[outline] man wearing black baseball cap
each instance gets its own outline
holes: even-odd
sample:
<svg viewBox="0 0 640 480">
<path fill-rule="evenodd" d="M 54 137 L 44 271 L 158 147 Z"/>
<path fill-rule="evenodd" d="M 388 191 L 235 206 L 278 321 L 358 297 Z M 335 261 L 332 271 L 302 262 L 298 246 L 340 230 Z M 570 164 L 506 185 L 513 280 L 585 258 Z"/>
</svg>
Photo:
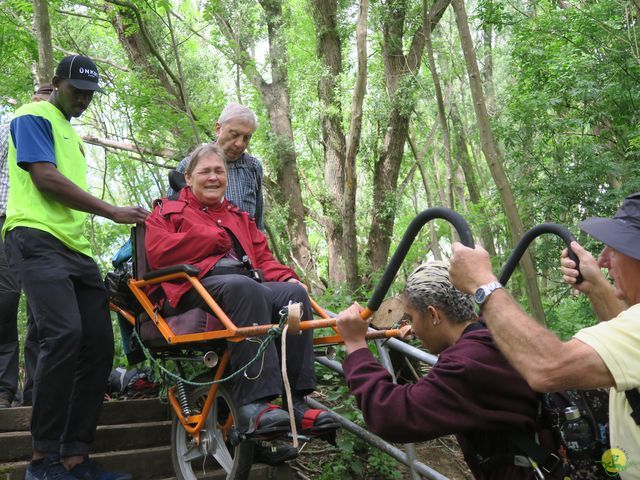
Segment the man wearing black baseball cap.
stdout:
<svg viewBox="0 0 640 480">
<path fill-rule="evenodd" d="M 21 281 L 34 315 L 41 348 L 36 367 L 31 424 L 33 455 L 24 480 L 131 480 L 130 474 L 105 471 L 88 458 L 113 360 L 113 334 L 105 288 L 97 265 L 92 258 L 91 243 L 84 237 L 84 226 L 87 213 L 98 215 L 123 224 L 143 223 L 149 213 L 141 207 L 115 207 L 87 192 L 87 165 L 82 141 L 70 122 L 72 117 L 78 117 L 89 107 L 95 91 L 100 91 L 98 70 L 88 57 L 73 54 L 61 61 L 52 80 L 53 90 L 47 101 L 30 103 L 19 108 L 11 122 L 8 160 L 10 185 L 6 217 L 2 232 L 9 262 Z"/>
<path fill-rule="evenodd" d="M 58 65 L 55 72 L 56 76 L 62 79 L 67 79 L 72 86 L 80 90 L 98 91 L 104 93 L 100 87 L 98 82 L 99 78 L 99 74 L 95 63 L 88 57 L 80 55 L 72 55 L 64 58 Z"/>
<path fill-rule="evenodd" d="M 609 400 L 611 453 L 620 459 L 613 467 L 603 462 L 602 466 L 611 475 L 618 473 L 623 480 L 640 478 L 640 369 L 637 364 L 640 357 L 640 192 L 626 197 L 613 218 L 589 218 L 580 224 L 581 229 L 606 244 L 597 261 L 575 241 L 570 246 L 580 260 L 579 272 L 565 250 L 561 259 L 563 279 L 589 297 L 600 324 L 579 330 L 571 340 L 564 342 L 524 312 L 506 291 L 501 287 L 492 271 L 487 252 L 480 247 L 470 249 L 458 243 L 454 243 L 450 271 L 451 281 L 458 289 L 470 293 L 476 292 L 484 318 L 491 331 L 498 346 L 510 362 L 536 391 L 551 392 L 569 389 L 591 389 L 601 387 L 611 387 Z M 613 282 L 613 287 L 600 269 L 606 268 Z M 626 463 L 622 463 L 619 451 L 624 453 Z M 581 283 L 576 282 L 579 273 L 584 277 Z M 486 288 L 489 284 L 494 286 L 487 294 Z"/>
</svg>

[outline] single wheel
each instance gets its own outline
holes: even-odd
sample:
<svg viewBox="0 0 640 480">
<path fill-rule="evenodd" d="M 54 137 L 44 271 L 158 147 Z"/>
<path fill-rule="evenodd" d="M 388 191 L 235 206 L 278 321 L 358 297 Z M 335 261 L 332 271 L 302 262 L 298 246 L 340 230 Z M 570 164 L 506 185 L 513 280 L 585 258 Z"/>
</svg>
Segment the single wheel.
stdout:
<svg viewBox="0 0 640 480">
<path fill-rule="evenodd" d="M 171 439 L 171 450 L 173 467 L 178 480 L 191 480 L 211 478 L 215 474 L 219 474 L 221 469 L 226 473 L 226 480 L 244 480 L 248 478 L 253 460 L 253 443 L 249 441 L 242 441 L 234 447 L 228 437 L 237 415 L 237 407 L 231 395 L 225 386 L 220 385 L 217 391 L 216 398 L 203 428 L 199 445 L 189 436 L 174 413 L 173 417 Z M 199 413 L 203 407 L 209 388 L 205 386 L 193 387 L 189 395 L 189 403 L 194 413 Z"/>
</svg>

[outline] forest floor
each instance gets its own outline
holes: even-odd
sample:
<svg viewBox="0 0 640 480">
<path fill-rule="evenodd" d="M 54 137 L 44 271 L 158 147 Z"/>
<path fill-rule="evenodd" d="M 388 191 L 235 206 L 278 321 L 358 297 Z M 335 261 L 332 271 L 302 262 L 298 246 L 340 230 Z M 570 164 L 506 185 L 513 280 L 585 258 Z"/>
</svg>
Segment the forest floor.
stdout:
<svg viewBox="0 0 640 480">
<path fill-rule="evenodd" d="M 297 474 L 297 478 L 304 480 L 309 480 L 337 478 L 339 472 L 341 480 L 355 479 L 362 480 L 387 480 L 383 474 L 365 470 L 362 475 L 358 475 L 340 472 L 340 468 L 336 467 L 335 475 L 329 472 L 325 467 L 323 475 L 323 466 L 332 464 L 337 465 L 346 460 L 340 454 L 337 448 L 324 444 L 312 444 L 301 451 L 301 455 L 291 464 Z M 418 459 L 423 463 L 451 480 L 472 480 L 472 476 L 464 460 L 454 436 L 449 436 L 429 441 L 415 444 Z M 398 463 L 394 465 L 395 479 L 411 480 L 410 470 L 404 465 Z M 360 458 L 366 462 L 367 458 Z M 397 445 L 400 449 L 403 445 Z"/>
<path fill-rule="evenodd" d="M 453 436 L 449 436 L 422 443 L 416 445 L 417 455 L 420 461 L 451 480 L 469 480 L 473 478 L 465 462 L 456 440 Z M 410 475 L 408 471 L 403 478 L 410 479 Z"/>
</svg>

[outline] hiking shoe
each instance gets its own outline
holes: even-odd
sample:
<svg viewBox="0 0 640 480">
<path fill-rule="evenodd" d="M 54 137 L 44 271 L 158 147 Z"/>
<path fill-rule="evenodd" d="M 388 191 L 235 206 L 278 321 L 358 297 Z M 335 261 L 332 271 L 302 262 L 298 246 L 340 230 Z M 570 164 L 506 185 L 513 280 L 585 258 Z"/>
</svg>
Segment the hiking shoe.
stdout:
<svg viewBox="0 0 640 480">
<path fill-rule="evenodd" d="M 25 474 L 25 480 L 77 480 L 61 463 L 58 455 L 51 455 L 39 460 L 32 460 L 28 465 Z"/>
<path fill-rule="evenodd" d="M 289 416 L 286 411 L 275 405 L 264 402 L 253 402 L 240 407 L 238 411 L 238 418 L 237 427 L 239 432 L 254 437 L 272 437 L 290 431 L 290 423 Z"/>
<path fill-rule="evenodd" d="M 254 462 L 268 464 L 266 465 L 275 466 L 298 457 L 298 450 L 289 444 L 278 442 L 260 441 L 255 444 L 254 449 Z"/>
<path fill-rule="evenodd" d="M 313 409 L 308 407 L 303 397 L 293 396 L 293 409 L 298 430 L 302 435 L 317 436 L 321 436 L 336 430 L 340 424 L 331 416 L 327 410 Z"/>
<path fill-rule="evenodd" d="M 83 462 L 73 467 L 69 472 L 72 476 L 73 479 L 88 480 L 132 480 L 132 475 L 124 472 L 116 472 L 104 470 L 94 461 L 87 457 Z"/>
</svg>

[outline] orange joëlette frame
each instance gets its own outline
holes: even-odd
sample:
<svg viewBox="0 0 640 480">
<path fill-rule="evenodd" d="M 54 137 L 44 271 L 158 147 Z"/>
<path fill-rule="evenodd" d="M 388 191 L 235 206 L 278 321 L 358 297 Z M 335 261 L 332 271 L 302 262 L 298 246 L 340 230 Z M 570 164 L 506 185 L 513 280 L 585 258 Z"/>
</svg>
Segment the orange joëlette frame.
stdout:
<svg viewBox="0 0 640 480">
<path fill-rule="evenodd" d="M 184 272 L 177 272 L 147 280 L 129 280 L 129 287 L 140 304 L 152 320 L 168 344 L 175 345 L 214 340 L 224 340 L 238 342 L 254 336 L 266 335 L 273 325 L 262 325 L 247 327 L 237 327 L 211 296 L 198 279 Z M 171 280 L 184 279 L 190 282 L 216 316 L 224 324 L 224 329 L 199 333 L 176 335 L 155 307 L 143 289 L 144 287 Z M 170 388 L 168 394 L 169 401 L 179 420 L 187 432 L 198 442 L 200 432 L 211 410 L 217 392 L 218 382 L 211 385 L 201 413 L 185 418 L 174 392 L 174 387 Z M 330 317 L 323 308 L 310 298 L 312 309 L 322 318 L 318 320 L 309 320 L 300 322 L 300 330 L 304 330 L 320 328 L 330 328 L 334 329 L 334 334 L 329 336 L 314 338 L 313 345 L 325 345 L 343 343 L 343 339 L 337 332 L 335 319 Z M 215 381 L 221 379 L 229 360 L 229 353 L 226 349 L 221 359 L 214 376 Z M 391 329 L 367 334 L 367 339 L 395 337 L 400 334 L 399 330 Z M 111 302 L 110 307 L 135 326 L 135 317 L 129 312 Z M 362 319 L 368 319 L 373 312 L 366 307 L 361 314 Z M 228 430 L 229 422 L 223 428 Z"/>
<path fill-rule="evenodd" d="M 129 287 L 138 301 L 152 320 L 168 344 L 173 345 L 222 339 L 235 342 L 242 341 L 249 337 L 266 335 L 273 325 L 260 325 L 248 327 L 237 327 L 211 296 L 198 279 L 184 272 L 177 272 L 148 280 L 129 280 Z M 143 290 L 144 287 L 163 282 L 176 280 L 184 279 L 190 282 L 194 288 L 225 327 L 220 330 L 199 333 L 176 335 L 174 333 Z M 308 320 L 300 322 L 300 330 L 304 330 L 329 327 L 335 330 L 336 320 L 328 315 L 314 300 L 310 299 L 314 311 L 322 318 L 318 320 Z M 337 334 L 331 336 L 314 338 L 314 345 L 343 343 L 341 336 Z M 367 334 L 367 339 L 395 337 L 399 334 L 399 330 L 391 329 Z M 370 317 L 373 312 L 366 307 L 360 316 L 364 319 Z M 133 317 L 129 318 L 125 315 L 129 322 L 134 323 Z"/>
</svg>

